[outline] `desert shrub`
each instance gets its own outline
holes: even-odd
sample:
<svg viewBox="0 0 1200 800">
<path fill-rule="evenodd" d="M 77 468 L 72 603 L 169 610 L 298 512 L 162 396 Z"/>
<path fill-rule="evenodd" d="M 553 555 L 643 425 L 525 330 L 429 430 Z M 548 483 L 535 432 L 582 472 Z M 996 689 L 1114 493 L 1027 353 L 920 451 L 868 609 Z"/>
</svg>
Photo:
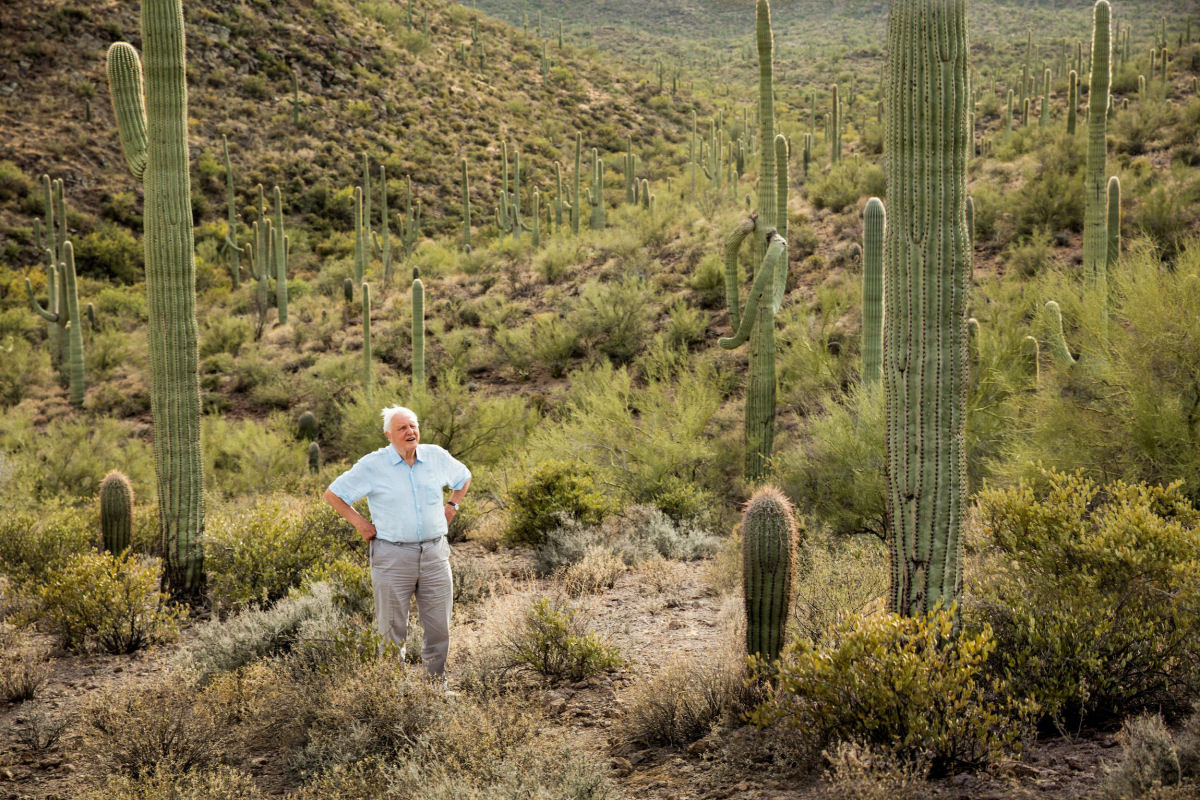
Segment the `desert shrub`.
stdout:
<svg viewBox="0 0 1200 800">
<path fill-rule="evenodd" d="M 356 533 L 345 524 L 339 525 L 326 503 L 316 500 L 304 502 L 284 496 L 265 496 L 209 515 L 205 537 L 209 592 L 216 608 L 227 610 L 255 603 L 269 603 L 283 597 L 291 587 L 298 586 L 307 570 L 340 554 L 351 552 L 358 540 Z"/>
<path fill-rule="evenodd" d="M 0 353 L 6 366 L 0 373 L 0 405 L 15 405 L 25 398 L 30 389 L 46 385 L 51 381 L 49 356 L 45 349 L 35 348 L 24 337 L 6 336 L 0 337 Z"/>
<path fill-rule="evenodd" d="M 598 523 L 610 509 L 604 497 L 596 491 L 593 479 L 580 464 L 562 461 L 544 461 L 537 465 L 526 478 L 511 483 L 506 496 L 506 510 L 509 518 L 505 536 L 511 543 L 538 545 L 544 541 L 546 533 L 558 525 L 561 518 L 577 520 L 586 524 Z"/>
<path fill-rule="evenodd" d="M 520 396 L 485 396 L 474 390 L 459 370 L 439 370 L 436 374 L 436 385 L 424 395 L 414 398 L 411 407 L 418 413 L 423 441 L 438 444 L 478 472 L 480 467 L 492 465 L 521 446 L 538 419 L 538 413 Z M 379 432 L 379 445 L 386 443 Z M 378 423 L 379 415 L 376 409 L 375 418 Z"/>
<path fill-rule="evenodd" d="M 798 635 L 814 643 L 820 643 L 828 633 L 837 629 L 851 616 L 867 614 L 882 607 L 889 580 L 888 557 L 882 541 L 866 537 L 843 538 L 817 537 L 807 542 L 800 552 L 800 565 L 796 573 L 791 611 L 791 617 Z"/>
<path fill-rule="evenodd" d="M 78 651 L 96 645 L 113 654 L 132 653 L 150 644 L 173 639 L 177 633 L 177 623 L 185 614 L 184 608 L 171 604 L 167 595 L 159 591 L 161 567 L 159 559 L 142 557 L 129 552 L 116 557 L 108 552 L 83 552 L 71 558 L 60 571 L 49 576 L 45 584 L 39 588 L 40 622 L 58 635 L 63 646 Z"/>
<path fill-rule="evenodd" d="M 307 592 L 312 591 L 317 584 L 328 584 L 333 593 L 333 598 L 339 607 L 352 614 L 357 614 L 368 617 L 373 613 L 373 592 L 369 566 L 364 558 L 357 552 L 349 552 L 327 561 L 318 562 L 305 571 L 301 579 L 301 590 Z"/>
<path fill-rule="evenodd" d="M 534 318 L 532 325 L 530 345 L 535 356 L 547 369 L 551 377 L 560 378 L 565 374 L 572 358 L 580 354 L 582 350 L 578 334 L 569 322 L 559 319 L 556 315 Z"/>
<path fill-rule="evenodd" d="M 1184 176 L 1192 177 L 1192 170 L 1185 171 L 1181 168 L 1169 181 L 1157 180 L 1139 198 L 1139 202 L 1132 207 L 1127 225 L 1147 236 L 1154 242 L 1166 258 L 1174 259 L 1193 233 L 1197 221 L 1200 217 L 1195 208 L 1200 201 L 1200 181 L 1193 179 L 1189 181 Z"/>
<path fill-rule="evenodd" d="M 1028 237 L 1012 241 L 1005 252 L 1005 261 L 1007 266 L 1023 278 L 1033 277 L 1053 263 L 1054 253 L 1052 239 L 1048 230 L 1044 228 L 1038 228 L 1031 232 Z"/>
<path fill-rule="evenodd" d="M 702 738 L 726 718 L 733 719 L 743 708 L 747 692 L 745 686 L 746 668 L 739 648 L 726 648 L 725 652 L 716 652 L 717 658 L 704 659 L 677 657 L 645 675 L 631 689 L 627 702 L 626 735 L 632 740 L 654 745 L 684 746 Z"/>
<path fill-rule="evenodd" d="M 89 550 L 98 539 L 98 518 L 96 510 L 62 506 L 52 503 L 35 510 L 26 507 L 6 508 L 0 514 L 0 570 L 20 582 L 31 580 L 43 580 L 61 571 L 72 558 Z"/>
<path fill-rule="evenodd" d="M 571 564 L 563 571 L 562 584 L 568 595 L 575 596 L 600 592 L 613 587 L 626 568 L 624 562 L 605 547 L 590 546 L 585 551 L 582 558 Z"/>
<path fill-rule="evenodd" d="M 34 181 L 22 171 L 20 167 L 10 160 L 0 160 L 0 201 L 10 202 L 22 199 L 33 191 L 35 187 Z"/>
<path fill-rule="evenodd" d="M 834 212 L 839 212 L 858 203 L 861 198 L 873 196 L 883 197 L 885 193 L 883 169 L 879 165 L 858 157 L 850 157 L 844 159 L 824 173 L 809 180 L 804 186 L 809 199 L 817 209 L 827 208 Z"/>
<path fill-rule="evenodd" d="M 205 321 L 201 337 L 199 352 L 201 358 L 218 353 L 228 353 L 236 358 L 241 347 L 253 338 L 252 324 L 245 317 L 233 317 L 222 314 L 214 314 Z"/>
<path fill-rule="evenodd" d="M 982 665 L 997 644 L 988 629 L 972 635 L 954 633 L 954 612 L 940 609 L 926 617 L 908 618 L 885 612 L 866 617 L 851 616 L 817 645 L 800 638 L 787 647 L 777 666 L 777 692 L 755 709 L 750 718 L 758 724 L 779 723 L 796 733 L 798 747 L 816 752 L 842 739 L 885 747 L 902 760 L 927 763 L 936 775 L 993 762 L 1009 749 L 1019 747 L 1026 708 L 990 699 L 1005 692 L 1003 684 L 989 684 Z"/>
<path fill-rule="evenodd" d="M 0 702 L 19 702 L 32 699 L 37 696 L 45 685 L 49 674 L 48 650 L 35 644 L 21 632 L 4 623 L 0 623 Z"/>
<path fill-rule="evenodd" d="M 312 480 L 307 461 L 307 449 L 294 443 L 293 425 L 286 415 L 276 412 L 263 422 L 257 419 L 228 419 L 219 415 L 209 415 L 204 418 L 202 428 L 208 487 L 226 497 L 260 494 L 276 491 L 303 491 L 312 489 Z"/>
<path fill-rule="evenodd" d="M 249 608 L 224 620 L 215 619 L 194 628 L 195 637 L 181 653 L 180 661 L 195 671 L 203 682 L 220 673 L 233 671 L 257 660 L 290 652 L 297 643 L 305 638 L 306 629 L 335 627 L 346 619 L 346 613 L 337 604 L 333 588 L 330 584 L 316 583 L 306 592 L 293 594 L 282 599 L 269 608 Z"/>
<path fill-rule="evenodd" d="M 603 364 L 573 373 L 570 389 L 559 407 L 557 423 L 543 423 L 532 432 L 527 443 L 528 458 L 534 463 L 561 458 L 567 452 L 619 502 L 654 503 L 683 484 L 690 484 L 699 497 L 721 485 L 711 466 L 719 452 L 705 430 L 721 403 L 720 388 L 710 366 L 685 367 L 685 357 L 675 350 L 644 366 L 649 373 L 645 381 L 637 381 L 630 370 Z"/>
<path fill-rule="evenodd" d="M 226 733 L 218 718 L 196 699 L 193 685 L 183 674 L 166 672 L 143 681 L 128 681 L 97 693 L 87 700 L 80 712 L 76 725 L 82 757 L 110 773 L 118 773 L 134 778 L 151 774 L 158 768 L 178 773 L 211 766 L 217 762 Z"/>
<path fill-rule="evenodd" d="M 708 324 L 707 317 L 698 309 L 679 300 L 668 308 L 668 318 L 665 332 L 668 343 L 675 348 L 686 349 L 704 339 Z"/>
<path fill-rule="evenodd" d="M 724 269 L 721 254 L 714 252 L 705 254 L 699 261 L 689 284 L 694 291 L 699 294 L 700 305 L 705 308 L 716 308 L 721 306 L 725 301 Z"/>
<path fill-rule="evenodd" d="M 1044 169 L 1040 167 L 1026 176 L 1024 182 L 1012 197 L 1011 203 L 1017 234 L 1028 235 L 1041 228 L 1057 231 L 1082 229 L 1084 208 L 1082 182 L 1078 174 L 1064 170 L 1061 165 L 1047 165 Z"/>
<path fill-rule="evenodd" d="M 1048 473 L 1036 486 L 1025 483 L 1009 489 L 984 491 L 977 498 L 982 531 L 998 556 L 980 581 L 973 613 L 993 629 L 1001 646 L 989 654 L 991 670 L 1009 683 L 1016 696 L 1033 698 L 1048 721 L 1099 720 L 1149 707 L 1182 710 L 1200 688 L 1200 594 L 1194 581 L 1183 578 L 1200 570 L 1200 515 L 1174 485 L 1164 488 L 1113 481 L 1102 486 L 1082 477 Z"/>
<path fill-rule="evenodd" d="M 628 363 L 645 345 L 648 310 L 647 306 L 648 290 L 644 281 L 630 277 L 618 283 L 603 284 L 592 282 L 584 287 L 576 307 L 568 318 L 581 337 L 591 342 L 593 347 L 618 365 Z"/>
<path fill-rule="evenodd" d="M 92 232 L 83 237 L 75 246 L 76 265 L 80 275 L 114 280 L 123 284 L 133 284 L 142 279 L 144 268 L 144 251 L 138 239 L 125 227 L 105 220 Z"/>
<path fill-rule="evenodd" d="M 579 611 L 555 599 L 544 597 L 533 600 L 517 626 L 502 641 L 503 654 L 509 667 L 526 668 L 553 680 L 581 680 L 606 671 L 619 669 L 624 663 L 616 649 L 587 628 L 586 621 Z"/>
<path fill-rule="evenodd" d="M 261 800 L 264 796 L 251 776 L 233 767 L 223 766 L 181 772 L 168 762 L 163 762 L 136 778 L 120 774 L 107 776 L 102 787 L 90 790 L 81 796 L 81 800 Z"/>
<path fill-rule="evenodd" d="M 917 800 L 928 795 L 928 786 L 923 779 L 928 766 L 920 761 L 905 761 L 883 747 L 840 741 L 824 754 L 829 766 L 824 776 L 827 786 L 823 787 L 822 796 L 835 800 Z"/>
<path fill-rule="evenodd" d="M 806 438 L 800 446 L 787 449 L 776 457 L 776 474 L 784 492 L 797 503 L 797 509 L 828 530 L 840 536 L 868 533 L 883 540 L 886 534 L 885 503 L 887 488 L 885 477 L 884 407 L 882 386 L 858 388 L 842 401 L 831 397 L 825 402 L 823 413 L 810 420 Z"/>
<path fill-rule="evenodd" d="M 1154 788 L 1178 785 L 1183 777 L 1177 747 L 1161 716 L 1157 714 L 1143 714 L 1126 721 L 1118 734 L 1121 750 L 1120 760 L 1106 774 L 1099 795 L 1102 800 L 1125 800 L 1141 797 Z"/>
</svg>

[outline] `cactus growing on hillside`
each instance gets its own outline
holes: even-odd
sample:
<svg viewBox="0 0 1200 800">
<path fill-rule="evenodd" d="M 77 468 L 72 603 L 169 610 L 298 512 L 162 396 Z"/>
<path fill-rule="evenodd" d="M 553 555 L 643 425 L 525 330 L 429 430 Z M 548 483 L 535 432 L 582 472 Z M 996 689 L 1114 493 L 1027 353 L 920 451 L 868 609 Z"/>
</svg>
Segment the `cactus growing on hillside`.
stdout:
<svg viewBox="0 0 1200 800">
<path fill-rule="evenodd" d="M 840 163 L 842 154 L 841 133 L 841 123 L 839 89 L 837 84 L 833 84 L 831 88 L 831 94 L 830 131 L 829 136 L 831 165 Z"/>
<path fill-rule="evenodd" d="M 626 203 L 631 205 L 637 203 L 636 170 L 636 159 L 632 149 L 632 136 L 627 137 L 627 152 L 623 160 Z"/>
<path fill-rule="evenodd" d="M 301 438 L 308 440 L 315 440 L 317 433 L 317 421 L 315 415 L 310 411 L 306 411 L 299 416 L 297 423 L 298 425 L 298 432 Z"/>
<path fill-rule="evenodd" d="M 791 503 L 784 494 L 774 487 L 764 486 L 757 489 L 746 505 L 742 518 L 744 603 L 746 619 L 746 647 L 748 655 L 760 657 L 769 663 L 778 659 L 783 645 L 797 560 L 796 554 L 798 531 Z"/>
<path fill-rule="evenodd" d="M 320 471 L 321 450 L 317 441 L 311 441 L 307 452 L 308 464 L 310 472 L 315 474 Z"/>
<path fill-rule="evenodd" d="M 134 501 L 132 487 L 127 477 L 119 471 L 113 470 L 108 473 L 101 482 L 99 493 L 102 542 L 105 549 L 116 556 L 122 554 L 130 545 L 132 526 L 132 512 Z"/>
<path fill-rule="evenodd" d="M 387 186 L 385 165 L 379 164 L 381 195 L 381 227 L 376 246 L 380 253 L 384 283 L 385 287 L 390 284 L 392 265 L 392 254 L 390 238 L 390 229 Z"/>
<path fill-rule="evenodd" d="M 372 350 L 371 346 L 370 291 L 369 284 L 365 282 L 361 284 L 362 312 L 363 354 L 363 383 L 365 396 L 369 399 L 372 393 L 373 379 Z"/>
<path fill-rule="evenodd" d="M 367 260 L 365 232 L 363 202 L 363 192 L 362 187 L 356 186 L 353 195 L 355 235 L 354 240 L 354 282 L 357 286 L 363 282 Z"/>
<path fill-rule="evenodd" d="M 778 233 L 777 221 L 782 219 L 786 230 L 787 198 L 787 146 L 786 137 L 774 135 L 774 122 L 771 60 L 773 45 L 769 0 L 758 0 L 756 8 L 756 38 L 759 57 L 759 136 L 763 144 L 760 165 L 757 213 L 742 222 L 727 239 L 725 251 L 725 279 L 727 304 L 735 336 L 718 340 L 721 348 L 734 349 L 752 337 L 745 416 L 746 451 L 745 474 L 749 481 L 761 480 L 767 473 L 773 446 L 776 389 L 774 321 L 786 291 L 787 261 L 787 241 Z M 754 233 L 752 252 L 756 266 L 751 292 L 743 312 L 740 308 L 738 254 L 744 239 Z"/>
<path fill-rule="evenodd" d="M 415 250 L 416 243 L 420 233 L 421 213 L 421 202 L 419 197 L 414 205 L 412 197 L 412 191 L 411 176 L 406 176 L 405 207 L 398 226 L 402 250 L 405 258 L 409 258 Z"/>
<path fill-rule="evenodd" d="M 1107 223 L 1106 219 L 1107 187 L 1106 161 L 1107 157 L 1106 120 L 1109 100 L 1110 72 L 1110 6 L 1107 0 L 1097 0 L 1094 7 L 1094 23 L 1090 80 L 1088 102 L 1088 145 L 1084 188 L 1085 206 L 1083 245 L 1084 270 L 1094 290 L 1103 298 L 1107 298 Z M 1100 329 L 1103 335 L 1103 320 Z"/>
<path fill-rule="evenodd" d="M 52 294 L 50 308 L 44 309 L 37 303 L 29 278 L 24 279 L 29 302 L 33 310 L 46 321 L 62 328 L 65 334 L 68 352 L 66 361 L 70 399 L 75 408 L 82 408 L 84 396 L 84 371 L 82 333 L 83 328 L 79 308 L 75 264 L 72 242 L 65 241 L 62 250 L 65 259 L 51 273 L 51 282 L 58 287 L 56 299 Z"/>
<path fill-rule="evenodd" d="M 225 242 L 225 247 L 229 253 L 232 284 L 236 291 L 240 286 L 240 249 L 237 243 L 237 219 L 233 172 L 226 135 L 222 135 L 222 141 L 226 175 L 227 212 L 228 230 Z"/>
<path fill-rule="evenodd" d="M 1120 207 L 1121 195 L 1120 182 L 1118 176 L 1110 176 L 1107 186 L 1106 249 L 1106 270 L 1110 272 L 1115 268 L 1120 254 L 1120 239 L 1121 211 Z"/>
<path fill-rule="evenodd" d="M 886 215 L 883 203 L 879 198 L 873 197 L 868 200 L 864 210 L 863 272 L 862 305 L 863 309 L 862 338 L 862 379 L 864 384 L 875 384 L 880 380 L 882 364 L 883 310 L 883 249 Z"/>
<path fill-rule="evenodd" d="M 956 599 L 961 589 L 962 524 L 967 492 L 965 434 L 968 369 L 966 300 L 970 270 L 965 217 L 969 99 L 966 0 L 892 0 L 888 28 L 885 143 L 888 203 L 884 250 L 885 298 L 883 379 L 886 405 L 887 509 L 892 575 L 889 607 L 897 613 L 917 616 Z"/>
<path fill-rule="evenodd" d="M 141 26 L 148 76 L 143 92 L 142 70 L 136 51 L 123 41 L 108 50 L 108 75 L 124 154 L 134 177 L 143 179 L 145 190 L 145 267 L 148 302 L 151 374 L 151 409 L 155 427 L 154 446 L 166 583 L 177 593 L 199 598 L 204 584 L 203 553 L 200 541 L 203 530 L 203 461 L 201 455 L 197 325 L 195 315 L 195 267 L 187 135 L 187 97 L 183 16 L 181 0 L 142 0 Z"/>
<path fill-rule="evenodd" d="M 414 267 L 411 291 L 412 315 L 412 376 L 413 392 L 419 394 L 424 392 L 426 384 L 425 374 L 424 309 L 424 290 L 418 269 Z"/>
<path fill-rule="evenodd" d="M 591 187 L 585 190 L 585 197 L 591 210 L 590 217 L 590 226 L 592 230 L 603 230 L 606 225 L 606 211 L 604 195 L 604 162 L 600 157 L 598 149 L 592 148 L 592 182 Z"/>
<path fill-rule="evenodd" d="M 1073 70 L 1069 73 L 1068 80 L 1068 100 L 1067 131 L 1068 135 L 1074 136 L 1077 124 L 1078 90 L 1078 73 Z"/>
<path fill-rule="evenodd" d="M 274 189 L 275 219 L 273 230 L 274 259 L 273 268 L 275 276 L 276 296 L 276 302 L 279 324 L 286 324 L 288 317 L 287 261 L 288 251 L 288 240 L 284 232 L 281 193 L 278 185 Z"/>
<path fill-rule="evenodd" d="M 1072 354 L 1066 342 L 1063 327 L 1063 322 L 1060 305 L 1055 301 L 1051 300 L 1045 304 L 1045 315 L 1047 331 L 1047 339 L 1053 356 L 1056 362 L 1062 366 L 1068 368 L 1076 363 L 1076 359 Z"/>
</svg>

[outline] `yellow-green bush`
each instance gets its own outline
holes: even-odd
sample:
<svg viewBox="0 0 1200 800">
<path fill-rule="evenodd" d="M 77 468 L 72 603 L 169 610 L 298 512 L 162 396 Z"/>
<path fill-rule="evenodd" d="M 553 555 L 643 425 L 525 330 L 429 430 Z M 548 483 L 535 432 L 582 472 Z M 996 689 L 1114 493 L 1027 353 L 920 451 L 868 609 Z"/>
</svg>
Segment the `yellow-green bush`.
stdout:
<svg viewBox="0 0 1200 800">
<path fill-rule="evenodd" d="M 514 482 L 509 488 L 506 499 L 508 518 L 506 537 L 512 543 L 537 545 L 544 541 L 547 532 L 561 524 L 561 517 L 577 520 L 585 524 L 597 524 L 609 510 L 607 502 L 595 488 L 593 480 L 584 467 L 576 463 L 550 460 L 542 462 L 533 469 L 527 478 Z"/>
<path fill-rule="evenodd" d="M 940 609 L 927 617 L 909 618 L 889 613 L 849 617 L 817 645 L 800 638 L 789 646 L 778 664 L 777 691 L 750 715 L 758 725 L 778 722 L 796 731 L 802 748 L 816 752 L 836 741 L 854 741 L 886 747 L 904 760 L 925 761 L 936 774 L 989 763 L 1009 749 L 1019 748 L 1026 707 L 991 698 L 1005 695 L 1003 683 L 988 683 L 983 664 L 997 644 L 988 629 L 971 635 L 954 635 L 954 612 Z"/>
<path fill-rule="evenodd" d="M 39 590 L 41 624 L 58 634 L 64 647 L 80 650 L 96 645 L 113 654 L 131 653 L 149 644 L 173 639 L 177 632 L 177 621 L 186 614 L 184 609 L 171 603 L 167 595 L 159 591 L 161 567 L 158 559 L 141 557 L 128 552 L 119 556 L 106 552 L 83 552 L 70 559 L 61 570 L 53 573 Z"/>
<path fill-rule="evenodd" d="M 1081 477 L 1046 473 L 1040 483 L 980 493 L 979 514 L 986 541 L 997 554 L 980 580 L 969 614 L 994 629 L 999 646 L 990 655 L 991 668 L 1020 696 L 1036 699 L 1048 721 L 1099 720 L 1148 708 L 1183 710 L 1200 688 L 1200 512 L 1183 497 L 1178 484 L 1163 488 L 1115 481 L 1102 485 Z"/>
<path fill-rule="evenodd" d="M 580 680 L 605 671 L 620 668 L 624 663 L 617 650 L 587 628 L 585 621 L 578 611 L 552 599 L 543 597 L 537 599 L 530 605 L 521 622 L 507 637 L 502 644 L 505 656 L 512 667 L 525 667 L 551 679 Z"/>
<path fill-rule="evenodd" d="M 306 571 L 318 564 L 332 560 L 339 554 L 352 552 L 359 540 L 356 533 L 325 504 L 317 499 L 303 500 L 280 495 L 259 498 L 213 513 L 208 518 L 205 539 L 209 591 L 215 606 L 225 610 L 253 603 L 269 603 L 283 597 L 292 586 L 299 586 Z"/>
<path fill-rule="evenodd" d="M 58 572 L 74 557 L 88 550 L 97 542 L 99 529 L 98 512 L 96 508 L 82 508 L 48 504 L 36 509 L 23 505 L 15 508 L 7 507 L 0 510 L 0 570 L 20 582 L 43 579 Z"/>
</svg>

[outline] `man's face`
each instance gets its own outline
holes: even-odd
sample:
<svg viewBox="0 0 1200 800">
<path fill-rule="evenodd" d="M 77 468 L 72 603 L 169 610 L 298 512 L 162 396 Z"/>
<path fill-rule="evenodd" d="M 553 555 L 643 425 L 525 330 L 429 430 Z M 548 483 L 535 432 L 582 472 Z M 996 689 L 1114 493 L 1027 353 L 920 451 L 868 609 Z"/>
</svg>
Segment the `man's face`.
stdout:
<svg viewBox="0 0 1200 800">
<path fill-rule="evenodd" d="M 386 437 L 396 450 L 401 453 L 411 450 L 417 446 L 420 438 L 418 425 L 412 420 L 405 416 L 398 414 L 392 417 Z"/>
</svg>

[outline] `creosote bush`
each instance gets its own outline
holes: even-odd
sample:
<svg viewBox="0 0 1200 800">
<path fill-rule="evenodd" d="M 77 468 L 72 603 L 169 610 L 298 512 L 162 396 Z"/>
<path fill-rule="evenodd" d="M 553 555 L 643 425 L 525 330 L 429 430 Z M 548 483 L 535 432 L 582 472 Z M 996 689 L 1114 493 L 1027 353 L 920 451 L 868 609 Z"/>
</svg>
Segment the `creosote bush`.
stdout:
<svg viewBox="0 0 1200 800">
<path fill-rule="evenodd" d="M 186 613 L 184 608 L 172 604 L 167 595 L 159 591 L 161 568 L 159 559 L 139 556 L 128 551 L 120 556 L 102 551 L 80 553 L 68 561 L 59 573 L 51 575 L 39 589 L 40 622 L 58 635 L 63 646 L 75 650 L 84 650 L 96 645 L 111 654 L 132 653 L 150 644 L 173 639 L 177 633 L 177 623 Z"/>
<path fill-rule="evenodd" d="M 656 745 L 683 747 L 705 736 L 718 725 L 735 720 L 749 708 L 750 693 L 746 687 L 747 670 L 740 647 L 729 647 L 706 653 L 707 659 L 677 657 L 641 678 L 630 690 L 626 733 L 630 740 Z"/>
<path fill-rule="evenodd" d="M 1200 573 L 1200 513 L 1183 497 L 1178 484 L 1159 487 L 1113 481 L 1102 485 L 1078 475 L 1045 473 L 1038 483 L 981 492 L 977 502 L 984 539 L 995 555 L 981 577 L 968 616 L 994 633 L 1000 646 L 988 654 L 990 671 L 1008 684 L 1015 696 L 1035 699 L 1046 722 L 1100 721 L 1145 709 L 1185 710 L 1200 690 L 1200 587 L 1193 577 Z"/>
<path fill-rule="evenodd" d="M 882 746 L 904 761 L 928 763 L 933 774 L 943 774 L 986 764 L 1019 747 L 1030 708 L 1025 704 L 991 699 L 1006 696 L 1005 684 L 989 680 L 982 667 L 997 643 L 989 630 L 955 636 L 953 610 L 938 610 L 926 617 L 903 617 L 889 613 L 849 617 L 817 645 L 800 638 L 787 648 L 776 666 L 777 691 L 750 714 L 759 726 L 778 722 L 794 733 L 798 748 L 816 753 L 841 739 Z"/>
</svg>

